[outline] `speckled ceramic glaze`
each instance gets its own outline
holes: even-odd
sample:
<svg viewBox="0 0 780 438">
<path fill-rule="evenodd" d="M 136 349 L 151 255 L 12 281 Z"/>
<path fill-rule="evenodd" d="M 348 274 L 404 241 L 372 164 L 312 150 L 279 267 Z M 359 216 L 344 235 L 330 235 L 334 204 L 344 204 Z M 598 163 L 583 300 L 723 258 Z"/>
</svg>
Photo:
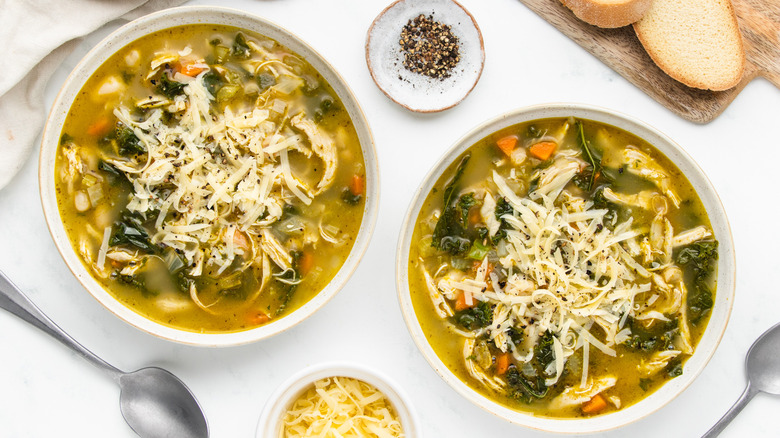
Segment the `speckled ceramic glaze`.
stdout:
<svg viewBox="0 0 780 438">
<path fill-rule="evenodd" d="M 418 112 L 437 112 L 453 107 L 459 103 L 471 92 L 480 78 L 484 63 L 484 50 L 482 36 L 474 18 L 459 4 L 451 0 L 398 0 L 385 9 L 375 20 L 368 31 L 366 47 L 366 60 L 372 78 L 383 93 L 400 105 L 410 110 Z M 448 78 L 436 79 L 406 70 L 403 66 L 403 55 L 401 51 L 399 41 L 402 28 L 412 19 L 422 14 L 431 17 L 437 21 L 451 26 L 452 32 L 459 40 L 460 61 Z"/>
<path fill-rule="evenodd" d="M 200 346 L 224 346 L 244 344 L 268 337 L 281 332 L 300 322 L 325 305 L 345 284 L 357 266 L 366 249 L 375 225 L 379 201 L 379 175 L 373 139 L 366 119 L 356 99 L 343 79 L 327 61 L 302 40 L 284 29 L 259 17 L 238 10 L 210 7 L 185 7 L 166 10 L 146 16 L 127 24 L 107 37 L 85 56 L 67 79 L 53 105 L 43 135 L 39 166 L 39 184 L 44 213 L 50 231 L 57 247 L 71 271 L 90 293 L 104 306 L 123 320 L 144 331 L 169 340 Z M 202 23 L 232 26 L 270 37 L 302 56 L 325 78 L 342 101 L 352 120 L 360 142 L 365 162 L 367 192 L 363 220 L 353 248 L 345 262 L 333 279 L 320 293 L 294 312 L 264 326 L 241 332 L 213 334 L 198 333 L 177 329 L 154 322 L 131 310 L 108 293 L 87 271 L 71 245 L 62 223 L 56 199 L 54 182 L 55 170 L 55 157 L 61 130 L 69 109 L 75 97 L 88 78 L 114 53 L 128 44 L 152 32 L 177 26 Z"/>
<path fill-rule="evenodd" d="M 297 372 L 280 385 L 268 398 L 261 414 L 257 427 L 256 438 L 276 437 L 281 436 L 281 422 L 288 408 L 315 382 L 322 379 L 336 376 L 353 378 L 363 381 L 372 385 L 385 395 L 395 409 L 405 433 L 405 438 L 419 438 L 418 427 L 419 421 L 406 393 L 394 382 L 387 376 L 366 366 L 355 363 L 343 362 L 330 362 L 307 367 Z"/>
<path fill-rule="evenodd" d="M 416 344 L 434 370 L 456 391 L 471 402 L 502 418 L 531 428 L 553 432 L 577 434 L 598 432 L 617 428 L 647 416 L 664 406 L 686 389 L 701 372 L 714 353 L 725 331 L 733 304 L 735 283 L 735 263 L 733 239 L 723 206 L 711 183 L 690 156 L 667 136 L 640 121 L 607 109 L 577 104 L 550 104 L 523 108 L 499 116 L 476 127 L 455 143 L 433 167 L 418 189 L 410 205 L 400 233 L 396 258 L 396 276 L 398 296 L 406 324 Z M 698 193 L 711 221 L 715 237 L 719 242 L 717 292 L 709 323 L 694 353 L 686 362 L 681 376 L 671 380 L 649 396 L 636 404 L 615 412 L 586 419 L 560 419 L 537 417 L 530 414 L 510 409 L 486 398 L 461 381 L 438 357 L 426 339 L 412 304 L 408 278 L 409 254 L 414 227 L 421 208 L 428 194 L 441 175 L 452 162 L 469 147 L 488 135 L 503 128 L 532 120 L 570 116 L 605 123 L 627 131 L 649 142 L 678 166 Z"/>
</svg>

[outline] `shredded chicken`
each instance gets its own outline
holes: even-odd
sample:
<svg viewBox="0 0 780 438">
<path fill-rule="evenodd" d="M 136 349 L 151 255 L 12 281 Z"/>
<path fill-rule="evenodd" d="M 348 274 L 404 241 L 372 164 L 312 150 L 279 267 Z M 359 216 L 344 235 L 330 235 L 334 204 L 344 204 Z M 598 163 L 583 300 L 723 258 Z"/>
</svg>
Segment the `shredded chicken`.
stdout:
<svg viewBox="0 0 780 438">
<path fill-rule="evenodd" d="M 613 376 L 604 376 L 604 377 L 589 380 L 585 386 L 575 386 L 567 388 L 559 395 L 552 400 L 548 406 L 552 410 L 559 410 L 567 407 L 580 405 L 592 399 L 595 395 L 599 394 L 612 387 L 617 383 L 617 378 Z"/>
<path fill-rule="evenodd" d="M 680 199 L 674 190 L 668 173 L 662 168 L 656 162 L 645 153 L 634 147 L 629 146 L 622 151 L 627 164 L 626 169 L 631 173 L 635 174 L 652 182 L 671 200 L 675 207 L 679 208 L 680 204 Z"/>
<path fill-rule="evenodd" d="M 337 156 L 334 142 L 329 136 L 318 129 L 314 122 L 309 119 L 304 118 L 302 112 L 291 119 L 291 124 L 305 133 L 308 137 L 314 152 L 323 161 L 325 168 L 323 175 L 317 186 L 319 192 L 321 192 L 329 187 L 333 182 L 337 165 Z"/>
</svg>

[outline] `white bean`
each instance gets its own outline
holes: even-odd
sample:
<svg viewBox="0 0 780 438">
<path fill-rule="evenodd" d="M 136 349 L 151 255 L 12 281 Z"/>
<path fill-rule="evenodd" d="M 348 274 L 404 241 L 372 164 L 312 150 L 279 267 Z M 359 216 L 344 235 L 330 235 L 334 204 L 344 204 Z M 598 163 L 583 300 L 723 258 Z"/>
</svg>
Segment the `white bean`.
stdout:
<svg viewBox="0 0 780 438">
<path fill-rule="evenodd" d="M 75 207 L 78 212 L 83 212 L 87 211 L 91 207 L 89 199 L 87 193 L 81 190 L 74 193 L 74 199 Z"/>
</svg>

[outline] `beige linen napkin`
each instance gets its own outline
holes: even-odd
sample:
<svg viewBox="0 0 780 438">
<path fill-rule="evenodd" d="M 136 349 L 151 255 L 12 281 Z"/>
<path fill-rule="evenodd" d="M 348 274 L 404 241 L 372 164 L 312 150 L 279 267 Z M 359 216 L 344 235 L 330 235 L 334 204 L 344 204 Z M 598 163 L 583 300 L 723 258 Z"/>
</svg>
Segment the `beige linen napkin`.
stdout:
<svg viewBox="0 0 780 438">
<path fill-rule="evenodd" d="M 130 20 L 155 11 L 180 4 L 185 0 L 0 0 L 0 38 L 7 46 L 4 51 L 3 73 L 0 77 L 0 189 L 4 188 L 22 166 L 30 154 L 47 114 L 48 108 L 44 108 L 43 93 L 49 79 L 68 54 L 77 46 L 80 38 L 119 18 Z"/>
</svg>

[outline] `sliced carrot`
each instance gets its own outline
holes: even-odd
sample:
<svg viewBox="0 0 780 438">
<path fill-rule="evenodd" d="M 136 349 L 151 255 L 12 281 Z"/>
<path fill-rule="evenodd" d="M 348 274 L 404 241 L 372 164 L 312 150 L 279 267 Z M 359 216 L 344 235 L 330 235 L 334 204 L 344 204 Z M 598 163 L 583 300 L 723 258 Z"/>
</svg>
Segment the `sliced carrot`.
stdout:
<svg viewBox="0 0 780 438">
<path fill-rule="evenodd" d="M 455 308 L 456 311 L 459 311 L 467 309 L 473 307 L 473 304 L 470 306 L 467 304 L 466 299 L 465 293 L 461 293 L 456 299 Z M 473 303 L 473 299 L 472 298 L 472 303 Z"/>
<path fill-rule="evenodd" d="M 496 366 L 495 370 L 497 375 L 502 375 L 506 373 L 509 367 L 510 363 L 510 354 L 506 352 L 500 354 L 496 356 L 496 360 L 495 364 Z"/>
<path fill-rule="evenodd" d="M 365 182 L 364 177 L 356 174 L 352 178 L 350 182 L 350 186 L 349 186 L 351 194 L 356 196 L 364 194 L 365 188 Z"/>
<path fill-rule="evenodd" d="M 486 276 L 490 276 L 494 269 L 494 264 L 492 263 L 488 263 L 487 266 L 486 272 Z"/>
<path fill-rule="evenodd" d="M 471 270 L 475 272 L 481 267 L 482 263 L 482 261 L 474 261 L 471 266 Z M 485 275 L 489 276 L 493 271 L 494 267 L 493 263 L 488 262 L 487 266 L 486 273 Z"/>
<path fill-rule="evenodd" d="M 298 265 L 299 270 L 301 275 L 304 275 L 310 271 L 313 266 L 314 257 L 310 250 L 305 250 L 301 256 Z"/>
<path fill-rule="evenodd" d="M 515 136 L 508 136 L 500 139 L 496 142 L 497 146 L 508 156 L 510 156 L 516 145 L 519 139 Z"/>
<path fill-rule="evenodd" d="M 179 63 L 176 68 L 177 71 L 187 76 L 194 77 L 205 70 L 206 68 L 197 64 L 203 64 L 205 61 L 197 60 L 199 61 L 191 60 L 184 60 Z"/>
<path fill-rule="evenodd" d="M 480 211 L 478 208 L 471 208 L 469 211 L 468 216 L 468 220 L 469 224 L 473 225 L 479 223 L 482 219 Z"/>
<path fill-rule="evenodd" d="M 557 147 L 557 145 L 555 142 L 547 141 L 543 141 L 532 145 L 529 149 L 530 154 L 535 157 L 539 159 L 544 161 L 550 158 L 553 153 Z"/>
<path fill-rule="evenodd" d="M 589 401 L 582 405 L 581 409 L 583 413 L 588 414 L 595 414 L 600 412 L 606 408 L 607 404 L 606 400 L 599 394 L 597 394 Z"/>
<path fill-rule="evenodd" d="M 258 325 L 263 324 L 267 322 L 271 319 L 270 316 L 265 313 L 261 311 L 259 311 L 255 313 L 251 313 L 248 318 L 250 324 L 254 325 Z"/>
<path fill-rule="evenodd" d="M 88 127 L 86 131 L 88 135 L 97 137 L 102 136 L 107 133 L 110 127 L 109 120 L 107 117 L 103 116 L 95 121 Z"/>
</svg>

